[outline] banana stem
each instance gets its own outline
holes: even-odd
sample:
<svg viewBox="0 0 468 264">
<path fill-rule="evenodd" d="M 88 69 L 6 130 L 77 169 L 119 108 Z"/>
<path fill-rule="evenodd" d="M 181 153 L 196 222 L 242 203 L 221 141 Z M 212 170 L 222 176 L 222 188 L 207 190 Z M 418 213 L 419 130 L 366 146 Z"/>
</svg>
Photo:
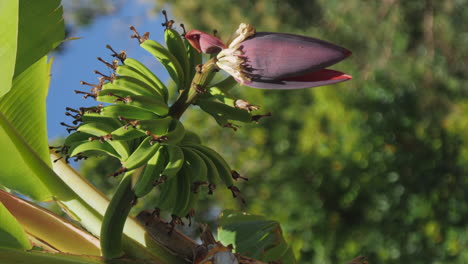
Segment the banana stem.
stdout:
<svg viewBox="0 0 468 264">
<path fill-rule="evenodd" d="M 110 259 L 120 257 L 123 255 L 122 244 L 122 236 L 125 222 L 136 198 L 131 188 L 132 180 L 132 173 L 141 173 L 140 169 L 135 170 L 137 171 L 127 172 L 124 176 L 110 202 L 103 219 L 101 230 L 101 249 L 103 257 Z"/>
<path fill-rule="evenodd" d="M 213 73 L 217 68 L 216 63 L 216 56 L 207 61 L 201 68 L 202 69 L 197 70 L 195 75 L 189 88 L 182 91 L 179 97 L 174 104 L 170 107 L 169 113 L 172 117 L 179 120 L 182 115 L 187 109 L 196 99 L 200 93 L 202 93 L 205 89 L 210 80 L 212 79 Z"/>
</svg>

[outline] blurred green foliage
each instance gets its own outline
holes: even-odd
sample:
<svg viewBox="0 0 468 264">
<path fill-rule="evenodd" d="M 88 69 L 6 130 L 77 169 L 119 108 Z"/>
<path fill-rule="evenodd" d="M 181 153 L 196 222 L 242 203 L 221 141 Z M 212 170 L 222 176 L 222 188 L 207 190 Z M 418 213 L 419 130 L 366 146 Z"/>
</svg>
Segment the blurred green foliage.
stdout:
<svg viewBox="0 0 468 264">
<path fill-rule="evenodd" d="M 334 42 L 353 51 L 353 56 L 333 68 L 353 75 L 353 80 L 339 85 L 292 91 L 269 91 L 242 87 L 236 90 L 242 98 L 263 107 L 260 112 L 272 111 L 272 117 L 242 128 L 237 132 L 219 128 L 211 118 L 199 111 L 188 111 L 184 124 L 200 134 L 206 144 L 218 150 L 239 171 L 251 179 L 240 187 L 248 204 L 243 210 L 256 214 L 262 214 L 279 221 L 300 263 L 342 263 L 359 255 L 367 255 L 370 263 L 468 263 L 468 191 L 468 118 L 468 32 L 465 23 L 468 19 L 468 0 L 416 0 L 412 1 L 398 0 L 367 1 L 307 0 L 286 1 L 274 0 L 212 0 L 208 2 L 195 0 L 158 1 L 159 8 L 168 3 L 178 25 L 182 21 L 188 29 L 211 30 L 216 28 L 223 39 L 228 39 L 241 21 L 251 23 L 260 31 L 274 31 L 302 34 Z M 215 194 L 220 207 L 229 208 L 239 206 L 227 192 L 219 191 Z"/>
</svg>

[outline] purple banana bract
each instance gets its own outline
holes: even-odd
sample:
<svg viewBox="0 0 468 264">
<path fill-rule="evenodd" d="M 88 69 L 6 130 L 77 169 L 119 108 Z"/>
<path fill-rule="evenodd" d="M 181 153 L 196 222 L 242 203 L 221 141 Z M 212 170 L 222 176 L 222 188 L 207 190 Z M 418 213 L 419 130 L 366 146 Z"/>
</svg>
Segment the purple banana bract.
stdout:
<svg viewBox="0 0 468 264">
<path fill-rule="evenodd" d="M 231 75 L 240 83 L 249 87 L 265 89 L 296 89 L 307 88 L 332 84 L 348 80 L 353 77 L 344 73 L 326 68 L 342 60 L 351 55 L 350 51 L 344 48 L 328 42 L 314 38 L 291 34 L 264 32 L 256 32 L 252 26 L 245 24 L 241 24 L 234 39 L 227 46 L 217 38 L 209 34 L 196 30 L 189 31 L 186 36 L 192 46 L 200 52 L 209 53 L 215 53 L 219 51 L 216 64 Z"/>
<path fill-rule="evenodd" d="M 211 35 L 198 30 L 190 30 L 185 36 L 185 37 L 189 42 L 198 52 L 203 53 L 211 54 L 212 53 L 216 53 L 226 48 L 225 44 L 219 39 L 214 36 Z"/>
</svg>

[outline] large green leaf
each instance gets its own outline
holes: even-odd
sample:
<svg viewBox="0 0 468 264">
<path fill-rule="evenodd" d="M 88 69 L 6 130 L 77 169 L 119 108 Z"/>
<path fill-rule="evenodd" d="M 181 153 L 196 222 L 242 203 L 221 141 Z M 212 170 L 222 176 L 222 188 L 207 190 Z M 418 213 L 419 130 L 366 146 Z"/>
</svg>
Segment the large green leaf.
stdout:
<svg viewBox="0 0 468 264">
<path fill-rule="evenodd" d="M 14 76 L 17 77 L 25 70 L 56 47 L 65 38 L 64 22 L 62 16 L 63 10 L 59 0 L 20 0 L 19 5 L 18 47 Z"/>
<path fill-rule="evenodd" d="M 53 195 L 64 195 L 65 191 L 62 182 L 56 178 L 50 168 L 47 139 L 45 103 L 49 82 L 50 66 L 45 55 L 62 41 L 64 37 L 64 25 L 60 0 L 46 0 L 42 1 L 28 0 L 0 0 L 0 21 L 9 23 L 3 23 L 0 38 L 2 62 L 0 85 L 0 104 L 0 124 L 1 164 L 0 184 L 8 187 L 38 200 L 46 200 Z M 65 194 L 61 199 L 67 199 Z"/>
<path fill-rule="evenodd" d="M 63 183 L 56 177 L 50 167 L 50 158 L 48 152 L 46 126 L 45 100 L 49 83 L 50 63 L 46 63 L 48 58 L 44 57 L 14 79 L 12 90 L 7 95 L 0 99 L 0 148 L 0 165 L 1 169 L 0 178 L 0 183 L 5 186 L 37 200 L 47 200 L 54 194 L 65 200 L 67 196 L 65 192 L 70 190 L 63 188 Z"/>
<path fill-rule="evenodd" d="M 64 22 L 62 17 L 63 11 L 59 0 L 1 0 L 0 3 L 0 36 L 0 69 L 0 98 L 8 92 L 12 86 L 13 79 L 20 75 L 25 70 L 57 46 L 65 37 Z"/>
<path fill-rule="evenodd" d="M 22 249 L 26 250 L 31 248 L 31 245 L 27 237 L 25 232 L 22 227 L 17 221 L 4 206 L 1 202 L 0 204 L 0 247 L 13 248 L 18 249 Z"/>
<path fill-rule="evenodd" d="M 267 262 L 272 261 L 280 261 L 284 264 L 292 264 L 296 262 L 291 249 L 283 238 L 281 228 L 278 222 L 270 220 L 263 216 L 255 215 L 251 215 L 246 213 L 229 210 L 225 210 L 220 216 L 218 234 L 218 240 L 225 245 L 233 244 L 235 252 L 257 259 Z"/>
<path fill-rule="evenodd" d="M 0 25 L 2 25 L 0 28 L 0 61 L 2 62 L 0 65 L 0 97 L 7 93 L 11 87 L 15 67 L 17 44 L 18 18 L 19 7 L 18 0 L 2 0 L 0 3 Z"/>
</svg>

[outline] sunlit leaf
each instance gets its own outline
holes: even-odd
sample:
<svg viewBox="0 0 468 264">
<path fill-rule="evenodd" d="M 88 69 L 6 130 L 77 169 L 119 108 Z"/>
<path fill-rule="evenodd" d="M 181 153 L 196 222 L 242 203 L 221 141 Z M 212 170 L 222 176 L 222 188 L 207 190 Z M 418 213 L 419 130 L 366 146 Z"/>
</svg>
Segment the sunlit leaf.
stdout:
<svg viewBox="0 0 468 264">
<path fill-rule="evenodd" d="M 0 205 L 0 247 L 14 248 L 26 250 L 31 248 L 31 245 L 27 237 L 25 232 L 22 227 L 17 221 L 10 213 L 1 202 Z"/>
<path fill-rule="evenodd" d="M 10 0 L 0 2 L 0 23 L 2 26 L 0 30 L 0 59 L 2 62 L 0 66 L 0 97 L 6 94 L 12 86 L 12 80 L 18 76 L 29 67 L 57 46 L 65 38 L 64 22 L 62 17 L 63 11 L 60 5 L 60 0 L 46 0 L 42 1 L 30 0 Z"/>
<path fill-rule="evenodd" d="M 246 213 L 229 210 L 224 210 L 219 219 L 218 240 L 225 245 L 233 244 L 235 252 L 267 262 L 270 261 L 280 261 L 284 264 L 291 264 L 296 262 L 291 250 L 282 235 L 282 231 L 278 222 L 270 220 L 263 216 L 255 215 L 251 215 Z"/>
<path fill-rule="evenodd" d="M 6 31 L 2 29 L 0 40 L 1 45 L 0 56 L 7 56 L 6 60 L 2 60 L 2 74 L 0 96 L 11 87 L 10 91 L 0 99 L 0 129 L 1 159 L 2 170 L 0 176 L 0 183 L 7 187 L 39 200 L 50 199 L 52 190 L 55 195 L 64 194 L 63 189 L 60 182 L 56 180 L 50 168 L 50 161 L 48 153 L 46 124 L 45 101 L 49 84 L 50 65 L 44 55 L 58 45 L 64 39 L 64 25 L 60 0 L 37 1 L 33 0 L 22 0 L 18 1 L 2 1 L 0 5 L 1 19 L 6 19 L 8 23 L 3 23 L 1 28 L 10 27 Z M 14 78 L 12 84 L 11 81 L 12 69 L 14 69 Z M 12 56 L 16 56 L 14 61 Z"/>
<path fill-rule="evenodd" d="M 0 152 L 1 158 L 0 163 L 1 168 L 0 183 L 5 186 L 37 200 L 45 200 L 50 198 L 52 194 L 59 195 L 65 199 L 64 189 L 62 183 L 58 181 L 50 167 L 50 159 L 48 153 L 46 126 L 45 100 L 49 83 L 50 65 L 45 56 L 14 79 L 13 87 L 7 95 L 0 99 L 0 143 L 1 147 Z"/>
<path fill-rule="evenodd" d="M 18 39 L 18 49 L 16 57 L 16 63 L 14 76 L 17 77 L 25 70 L 57 46 L 65 38 L 64 22 L 62 16 L 63 10 L 59 0 L 44 0 L 40 1 L 34 0 L 19 0 L 19 16 Z"/>
<path fill-rule="evenodd" d="M 19 5 L 18 0 L 11 0 L 9 1 L 0 1 L 0 25 L 2 25 L 0 28 L 0 61 L 2 62 L 0 65 L 0 97 L 7 93 L 11 87 L 15 67 L 17 44 L 18 16 L 18 7 Z"/>
</svg>

